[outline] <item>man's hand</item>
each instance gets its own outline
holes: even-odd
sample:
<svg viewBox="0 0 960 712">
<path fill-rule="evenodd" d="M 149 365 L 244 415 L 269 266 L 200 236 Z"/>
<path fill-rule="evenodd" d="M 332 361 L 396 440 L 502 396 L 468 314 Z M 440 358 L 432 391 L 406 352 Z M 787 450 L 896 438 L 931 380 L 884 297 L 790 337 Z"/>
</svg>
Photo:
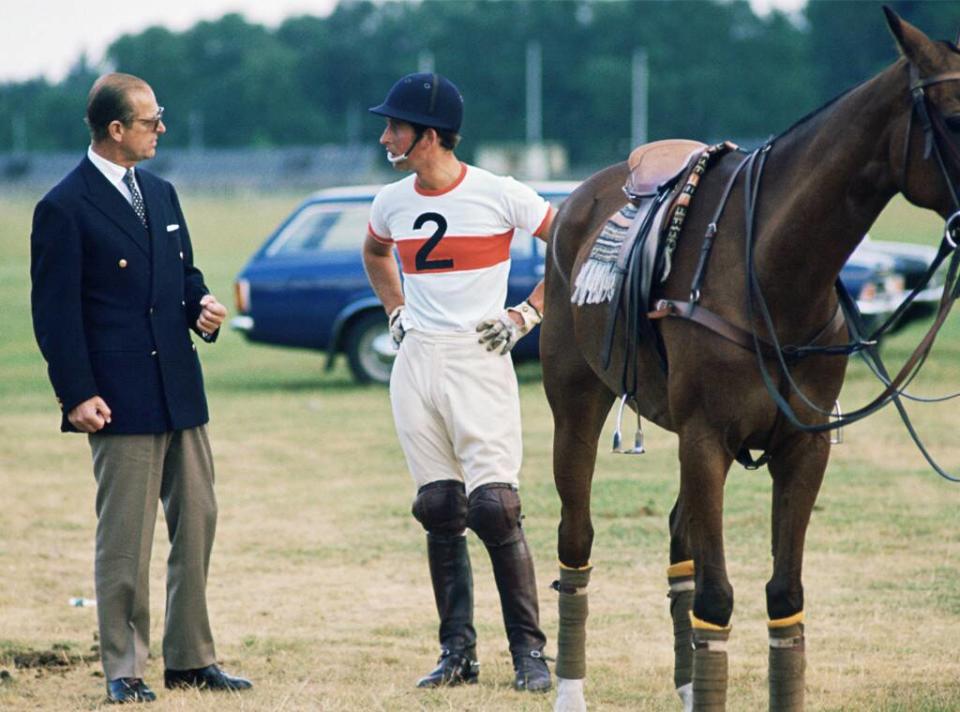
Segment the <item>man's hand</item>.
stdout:
<svg viewBox="0 0 960 712">
<path fill-rule="evenodd" d="M 207 335 L 214 333 L 221 326 L 227 315 L 227 308 L 217 300 L 215 296 L 211 294 L 206 294 L 201 298 L 200 302 L 202 309 L 196 323 L 197 329 Z"/>
<path fill-rule="evenodd" d="M 489 319 L 479 323 L 476 330 L 480 333 L 479 343 L 485 343 L 488 351 L 492 351 L 499 348 L 501 356 L 508 353 L 519 340 L 542 321 L 542 314 L 526 300 L 515 306 L 506 309 L 495 319 Z"/>
<path fill-rule="evenodd" d="M 68 421 L 81 432 L 92 433 L 97 432 L 111 422 L 111 410 L 100 396 L 95 396 L 74 407 L 67 415 Z"/>
<path fill-rule="evenodd" d="M 389 314 L 388 323 L 391 337 L 396 348 L 399 348 L 405 334 L 405 330 L 402 324 L 402 313 L 405 305 L 400 304 Z"/>
</svg>

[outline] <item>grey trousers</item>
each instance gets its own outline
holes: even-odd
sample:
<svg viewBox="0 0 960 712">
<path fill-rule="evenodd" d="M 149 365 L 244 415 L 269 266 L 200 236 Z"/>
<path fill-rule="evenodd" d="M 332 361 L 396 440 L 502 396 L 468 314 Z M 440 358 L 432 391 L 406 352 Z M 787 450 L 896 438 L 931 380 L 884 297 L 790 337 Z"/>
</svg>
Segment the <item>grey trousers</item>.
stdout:
<svg viewBox="0 0 960 712">
<path fill-rule="evenodd" d="M 181 670 L 205 667 L 216 660 L 206 603 L 206 583 L 217 518 L 212 457 L 205 426 L 185 430 L 143 435 L 95 434 L 89 436 L 97 485 L 96 511 L 98 519 L 95 558 L 95 577 L 101 658 L 106 679 L 144 676 L 149 649 L 149 567 L 158 502 L 162 500 L 171 546 L 167 564 L 167 588 L 163 651 L 165 668 Z"/>
</svg>

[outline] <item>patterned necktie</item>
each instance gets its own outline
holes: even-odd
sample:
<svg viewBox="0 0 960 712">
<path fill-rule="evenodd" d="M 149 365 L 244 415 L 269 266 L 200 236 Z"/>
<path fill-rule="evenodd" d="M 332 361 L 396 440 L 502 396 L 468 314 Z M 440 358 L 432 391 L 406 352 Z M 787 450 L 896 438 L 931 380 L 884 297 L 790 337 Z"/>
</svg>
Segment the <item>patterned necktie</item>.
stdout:
<svg viewBox="0 0 960 712">
<path fill-rule="evenodd" d="M 132 206 L 138 218 L 143 226 L 147 229 L 147 223 L 144 203 L 140 192 L 134 179 L 133 168 L 128 168 L 123 178 L 123 181 L 130 191 L 132 198 Z"/>
</svg>

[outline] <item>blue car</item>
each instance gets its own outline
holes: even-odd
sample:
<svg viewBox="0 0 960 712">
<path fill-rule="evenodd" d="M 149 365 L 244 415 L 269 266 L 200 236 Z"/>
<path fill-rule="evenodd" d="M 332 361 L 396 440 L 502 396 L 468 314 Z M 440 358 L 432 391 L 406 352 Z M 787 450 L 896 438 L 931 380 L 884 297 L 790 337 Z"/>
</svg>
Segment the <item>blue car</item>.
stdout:
<svg viewBox="0 0 960 712">
<path fill-rule="evenodd" d="M 388 382 L 395 353 L 382 307 L 369 285 L 362 265 L 361 248 L 366 233 L 370 205 L 380 186 L 359 186 L 318 191 L 301 203 L 252 256 L 235 281 L 236 316 L 230 324 L 253 342 L 326 351 L 328 368 L 333 366 L 337 354 L 344 354 L 354 377 L 360 382 Z M 884 251 L 864 248 L 853 255 L 841 275 L 846 285 L 858 299 L 862 311 L 877 322 L 892 312 L 904 294 L 905 277 L 896 271 L 896 257 Z M 513 304 L 525 299 L 544 273 L 544 242 L 518 229 L 512 241 L 507 303 Z M 578 184 L 557 181 L 530 185 L 557 206 Z M 515 361 L 538 358 L 538 331 L 521 340 L 513 351 Z"/>
<path fill-rule="evenodd" d="M 395 355 L 382 306 L 369 285 L 362 265 L 361 248 L 367 229 L 370 205 L 380 186 L 361 186 L 318 191 L 298 206 L 248 261 L 235 282 L 237 315 L 230 326 L 243 332 L 251 342 L 325 350 L 329 369 L 339 353 L 345 354 L 354 377 L 361 382 L 387 382 Z M 513 304 L 526 298 L 544 274 L 544 243 L 526 231 L 517 230 L 512 241 L 507 302 Z M 577 183 L 555 182 L 532 186 L 557 206 L 576 187 Z M 538 358 L 539 333 L 537 329 L 518 343 L 513 352 L 515 362 Z"/>
</svg>

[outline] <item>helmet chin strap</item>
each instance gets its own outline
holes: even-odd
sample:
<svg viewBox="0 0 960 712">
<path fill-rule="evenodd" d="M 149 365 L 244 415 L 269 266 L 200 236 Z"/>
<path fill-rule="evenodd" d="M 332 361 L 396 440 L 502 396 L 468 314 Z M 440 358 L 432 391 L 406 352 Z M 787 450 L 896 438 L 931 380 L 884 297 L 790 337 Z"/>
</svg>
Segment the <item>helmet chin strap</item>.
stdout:
<svg viewBox="0 0 960 712">
<path fill-rule="evenodd" d="M 419 131 L 416 134 L 415 138 L 408 149 L 402 154 L 398 156 L 391 153 L 388 148 L 386 152 L 386 158 L 391 165 L 395 165 L 398 163 L 407 159 L 417 144 L 423 136 L 423 132 Z"/>
</svg>

